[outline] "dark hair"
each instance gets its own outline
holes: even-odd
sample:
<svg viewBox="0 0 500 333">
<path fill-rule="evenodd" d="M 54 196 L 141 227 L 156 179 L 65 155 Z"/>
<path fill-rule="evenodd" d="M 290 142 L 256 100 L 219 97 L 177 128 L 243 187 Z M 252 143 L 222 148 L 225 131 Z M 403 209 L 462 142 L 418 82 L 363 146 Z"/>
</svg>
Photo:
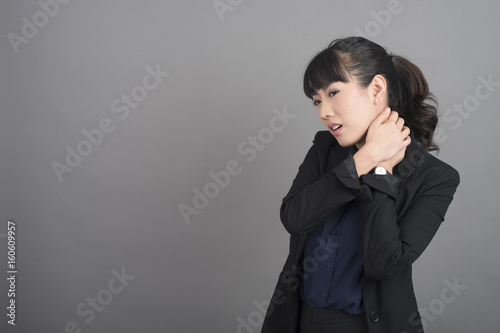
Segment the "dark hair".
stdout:
<svg viewBox="0 0 500 333">
<path fill-rule="evenodd" d="M 429 91 L 428 85 L 420 69 L 413 63 L 402 57 L 388 53 L 383 47 L 362 37 L 350 37 L 342 39 L 337 39 L 330 43 L 328 47 L 316 55 L 309 64 L 305 72 L 303 86 L 305 94 L 310 98 L 319 90 L 325 88 L 333 82 L 349 82 L 351 77 L 355 77 L 361 86 L 365 88 L 370 84 L 375 75 L 382 75 L 387 83 L 388 98 L 389 108 L 398 112 L 412 132 L 420 145 L 428 151 L 439 150 L 438 146 L 433 141 L 433 136 L 438 121 L 437 112 L 437 103 L 434 97 Z"/>
</svg>

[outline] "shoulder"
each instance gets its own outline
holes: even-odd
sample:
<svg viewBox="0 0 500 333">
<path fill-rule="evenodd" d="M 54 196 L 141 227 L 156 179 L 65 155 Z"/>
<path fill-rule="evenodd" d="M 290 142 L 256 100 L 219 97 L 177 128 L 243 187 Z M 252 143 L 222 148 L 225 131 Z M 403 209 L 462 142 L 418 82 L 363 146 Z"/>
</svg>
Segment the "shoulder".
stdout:
<svg viewBox="0 0 500 333">
<path fill-rule="evenodd" d="M 458 185 L 460 181 L 460 176 L 458 171 L 453 167 L 427 151 L 415 143 L 411 143 L 407 150 L 404 160 L 407 166 L 409 165 L 414 167 L 415 171 L 412 176 L 427 180 L 427 181 L 434 180 L 438 182 L 449 182 Z M 405 166 L 400 169 L 404 172 Z"/>
<path fill-rule="evenodd" d="M 434 168 L 435 172 L 440 174 L 441 175 L 445 174 L 449 174 L 451 178 L 456 178 L 458 181 L 460 177 L 459 173 L 455 168 L 441 160 L 437 157 L 424 150 L 423 149 L 424 163 L 428 163 L 428 166 Z"/>
</svg>

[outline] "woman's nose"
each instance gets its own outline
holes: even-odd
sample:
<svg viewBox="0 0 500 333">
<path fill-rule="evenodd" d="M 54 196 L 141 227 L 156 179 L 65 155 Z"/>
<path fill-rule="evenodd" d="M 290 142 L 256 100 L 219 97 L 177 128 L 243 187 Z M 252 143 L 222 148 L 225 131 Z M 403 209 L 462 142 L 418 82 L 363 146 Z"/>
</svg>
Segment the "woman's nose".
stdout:
<svg viewBox="0 0 500 333">
<path fill-rule="evenodd" d="M 333 116 L 334 114 L 332 106 L 327 103 L 323 104 L 324 103 L 321 103 L 319 109 L 319 114 L 321 118 L 326 119 Z M 321 105 L 322 104 L 324 105 Z"/>
</svg>

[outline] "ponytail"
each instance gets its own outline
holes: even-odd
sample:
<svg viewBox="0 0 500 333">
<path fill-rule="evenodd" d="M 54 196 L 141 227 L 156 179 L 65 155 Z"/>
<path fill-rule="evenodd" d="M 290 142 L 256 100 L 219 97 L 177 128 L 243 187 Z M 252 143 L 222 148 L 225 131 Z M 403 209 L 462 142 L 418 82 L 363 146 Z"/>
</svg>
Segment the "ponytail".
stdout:
<svg viewBox="0 0 500 333">
<path fill-rule="evenodd" d="M 434 132 L 438 121 L 437 112 L 437 102 L 435 98 L 429 90 L 428 85 L 421 71 L 416 65 L 404 58 L 399 56 L 392 56 L 392 61 L 396 70 L 397 78 L 397 89 L 392 89 L 393 91 L 389 98 L 389 107 L 393 108 L 401 112 L 403 117 L 417 140 L 423 148 L 429 151 L 439 150 L 439 148 L 433 141 Z"/>
</svg>

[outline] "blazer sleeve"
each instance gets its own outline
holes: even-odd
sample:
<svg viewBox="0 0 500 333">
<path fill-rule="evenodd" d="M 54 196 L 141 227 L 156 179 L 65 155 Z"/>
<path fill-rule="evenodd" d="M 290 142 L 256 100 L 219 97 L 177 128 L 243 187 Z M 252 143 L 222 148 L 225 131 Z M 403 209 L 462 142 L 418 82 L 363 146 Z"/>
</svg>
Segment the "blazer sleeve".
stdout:
<svg viewBox="0 0 500 333">
<path fill-rule="evenodd" d="M 361 202 L 361 242 L 365 276 L 374 280 L 383 280 L 407 268 L 421 255 L 437 231 L 453 198 L 453 196 L 460 181 L 458 171 L 448 166 L 445 170 L 441 168 L 440 172 L 429 172 L 425 175 L 412 175 L 416 178 L 421 177 L 421 190 L 414 196 L 402 216 L 398 216 L 396 209 L 396 197 L 398 199 L 399 181 L 395 176 L 363 175 L 361 179 L 370 189 L 372 196 L 371 200 Z"/>
<path fill-rule="evenodd" d="M 360 196 L 360 183 L 356 171 L 353 158 L 350 156 L 323 174 L 321 174 L 320 167 L 320 163 L 324 162 L 320 157 L 320 151 L 324 153 L 325 148 L 321 144 L 321 140 L 322 132 L 318 132 L 313 141 L 313 145 L 308 152 L 303 162 L 300 166 L 297 174 L 288 193 L 283 200 L 280 211 L 281 220 L 286 230 L 293 235 L 307 234 L 316 228 L 326 217 L 330 213 L 342 205 Z"/>
</svg>

